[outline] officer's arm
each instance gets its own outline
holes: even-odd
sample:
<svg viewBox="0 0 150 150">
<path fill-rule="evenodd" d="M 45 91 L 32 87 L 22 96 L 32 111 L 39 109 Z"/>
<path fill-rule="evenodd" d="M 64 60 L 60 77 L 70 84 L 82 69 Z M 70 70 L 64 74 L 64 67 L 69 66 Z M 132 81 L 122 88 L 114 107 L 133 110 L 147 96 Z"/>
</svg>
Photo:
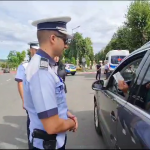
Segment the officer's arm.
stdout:
<svg viewBox="0 0 150 150">
<path fill-rule="evenodd" d="M 25 69 L 24 68 L 22 65 L 20 65 L 17 70 L 17 73 L 15 77 L 15 81 L 17 81 L 18 85 L 18 91 L 22 100 L 23 104 L 24 103 L 23 94 L 23 82 L 22 84 L 23 81 Z"/>
<path fill-rule="evenodd" d="M 18 82 L 18 91 L 19 93 L 23 103 L 24 103 L 23 92 L 23 83 L 22 82 Z"/>
<path fill-rule="evenodd" d="M 48 134 L 55 134 L 63 132 L 71 129 L 74 128 L 75 124 L 75 123 L 73 120 L 69 119 L 66 120 L 59 118 L 58 113 L 57 101 L 56 97 L 55 90 L 56 85 L 54 80 L 52 76 L 47 70 L 41 70 L 37 70 L 39 71 L 30 79 L 29 84 L 32 98 L 34 106 L 38 116 L 42 123 L 44 127 Z"/>
</svg>

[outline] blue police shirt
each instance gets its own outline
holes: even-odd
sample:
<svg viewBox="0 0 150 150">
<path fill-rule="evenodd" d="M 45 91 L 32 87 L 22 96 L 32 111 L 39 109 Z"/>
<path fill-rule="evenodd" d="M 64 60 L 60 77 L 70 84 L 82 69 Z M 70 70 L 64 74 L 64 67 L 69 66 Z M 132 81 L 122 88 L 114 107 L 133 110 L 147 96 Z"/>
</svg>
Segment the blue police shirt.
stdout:
<svg viewBox="0 0 150 150">
<path fill-rule="evenodd" d="M 22 82 L 25 74 L 25 70 L 28 64 L 28 62 L 24 62 L 18 66 L 17 72 L 15 77 L 15 81 L 20 82 Z"/>
<path fill-rule="evenodd" d="M 44 119 L 58 114 L 60 118 L 64 119 L 68 119 L 67 115 L 68 107 L 67 109 L 66 96 L 64 90 L 64 85 L 59 78 L 55 73 L 53 69 L 53 67 L 55 64 L 54 60 L 47 54 L 43 51 L 42 50 L 38 50 L 36 54 L 33 56 L 26 69 L 25 74 L 25 79 L 23 80 L 24 86 L 24 104 L 25 108 L 28 112 L 30 120 L 30 142 L 32 139 L 32 133 L 34 129 L 40 129 L 45 131 L 45 130 L 42 123 L 40 119 Z M 56 148 L 60 148 L 64 145 L 66 133 L 64 132 L 62 133 L 58 133 L 56 138 L 57 140 Z M 40 149 L 43 149 L 43 140 L 39 139 L 34 139 L 33 146 Z"/>
</svg>

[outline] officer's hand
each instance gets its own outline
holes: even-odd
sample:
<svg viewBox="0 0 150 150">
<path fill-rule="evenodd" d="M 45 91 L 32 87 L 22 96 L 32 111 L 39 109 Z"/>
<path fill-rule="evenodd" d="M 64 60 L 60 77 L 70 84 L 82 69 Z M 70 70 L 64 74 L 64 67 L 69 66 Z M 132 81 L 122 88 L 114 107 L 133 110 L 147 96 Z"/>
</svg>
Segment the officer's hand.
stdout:
<svg viewBox="0 0 150 150">
<path fill-rule="evenodd" d="M 78 127 L 78 121 L 76 117 L 74 117 L 75 125 L 71 130 L 68 131 L 76 132 Z"/>
<path fill-rule="evenodd" d="M 75 116 L 70 112 L 68 110 L 67 114 L 68 118 L 71 118 Z"/>
<path fill-rule="evenodd" d="M 127 93 L 127 92 L 129 88 L 125 81 L 119 81 L 118 84 L 118 88 L 125 93 Z"/>
<path fill-rule="evenodd" d="M 77 117 L 74 118 L 76 123 L 74 130 L 73 128 L 73 132 L 76 132 L 78 128 L 78 122 Z"/>
</svg>

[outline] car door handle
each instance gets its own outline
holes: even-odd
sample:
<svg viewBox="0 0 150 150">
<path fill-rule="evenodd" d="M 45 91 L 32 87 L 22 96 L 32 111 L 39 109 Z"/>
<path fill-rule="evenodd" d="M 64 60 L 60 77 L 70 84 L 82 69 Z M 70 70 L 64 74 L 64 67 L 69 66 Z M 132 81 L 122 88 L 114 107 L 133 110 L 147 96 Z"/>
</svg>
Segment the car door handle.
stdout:
<svg viewBox="0 0 150 150">
<path fill-rule="evenodd" d="M 115 114 L 113 110 L 110 114 L 110 116 L 113 122 L 117 121 L 117 117 L 116 119 Z"/>
</svg>

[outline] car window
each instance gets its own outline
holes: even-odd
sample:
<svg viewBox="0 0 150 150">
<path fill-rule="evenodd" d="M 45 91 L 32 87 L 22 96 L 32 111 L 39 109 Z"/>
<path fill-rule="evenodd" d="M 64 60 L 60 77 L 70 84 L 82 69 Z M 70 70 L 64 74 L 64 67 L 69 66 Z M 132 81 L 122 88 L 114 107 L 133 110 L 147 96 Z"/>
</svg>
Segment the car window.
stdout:
<svg viewBox="0 0 150 150">
<path fill-rule="evenodd" d="M 123 59 L 127 56 L 111 56 L 111 63 L 114 64 L 119 64 L 122 60 Z"/>
<path fill-rule="evenodd" d="M 69 64 L 69 68 L 75 68 L 75 66 L 71 64 L 70 66 Z"/>
<path fill-rule="evenodd" d="M 130 80 L 130 81 L 135 77 L 136 73 L 136 71 L 142 59 L 141 57 L 140 59 L 138 59 L 132 62 L 128 65 L 123 68 L 120 72 L 123 77 L 125 80 L 126 81 Z"/>
<path fill-rule="evenodd" d="M 142 56 L 141 57 L 141 58 L 134 59 L 136 58 L 133 59 L 133 60 L 130 58 L 131 61 L 128 61 L 128 58 L 125 62 L 125 66 L 124 64 L 121 64 L 120 69 L 121 70 L 119 70 L 121 74 L 125 80 L 125 81 L 129 86 L 128 94 L 126 96 L 127 98 L 130 92 L 130 88 L 133 83 L 133 81 L 138 74 L 139 72 L 137 74 L 137 71 L 144 55 Z M 112 79 L 108 82 L 112 82 L 111 83 L 108 88 L 108 90 L 119 96 L 124 97 L 122 98 L 126 99 L 124 94 L 120 89 L 119 91 L 117 83 L 113 77 L 111 77 Z"/>
<path fill-rule="evenodd" d="M 134 88 L 134 91 L 138 91 L 136 92 L 138 93 L 134 92 L 133 93 L 131 97 L 130 96 L 129 102 L 136 106 L 137 107 L 149 113 L 150 114 L 150 60 L 148 61 L 147 61 L 149 64 L 148 68 L 146 72 L 146 73 L 141 72 Z M 145 66 L 147 66 L 146 64 Z"/>
</svg>

